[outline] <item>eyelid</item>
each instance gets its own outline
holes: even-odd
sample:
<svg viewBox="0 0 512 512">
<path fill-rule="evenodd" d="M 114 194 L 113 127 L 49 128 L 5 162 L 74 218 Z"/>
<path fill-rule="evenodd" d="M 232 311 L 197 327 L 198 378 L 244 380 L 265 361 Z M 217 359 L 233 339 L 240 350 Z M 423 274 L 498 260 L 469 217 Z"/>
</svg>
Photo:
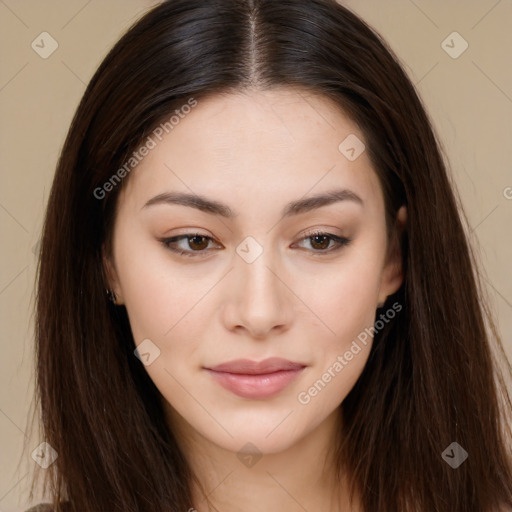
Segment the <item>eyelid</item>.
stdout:
<svg viewBox="0 0 512 512">
<path fill-rule="evenodd" d="M 299 242 L 312 238 L 316 236 L 326 237 L 330 239 L 335 242 L 336 246 L 332 248 L 324 250 L 310 250 L 304 249 L 309 252 L 314 256 L 322 256 L 337 252 L 352 242 L 353 238 L 337 235 L 328 231 L 324 229 L 314 228 L 314 229 L 303 232 L 300 236 Z"/>
<path fill-rule="evenodd" d="M 322 250 L 312 250 L 300 248 L 310 254 L 314 257 L 331 255 L 332 253 L 336 253 L 351 243 L 353 239 L 348 237 L 340 236 L 321 229 L 317 228 L 301 233 L 299 240 L 295 243 L 299 243 L 317 236 L 326 237 L 330 239 L 329 243 L 334 242 L 336 246 Z M 161 238 L 160 241 L 166 249 L 185 257 L 197 258 L 201 258 L 209 256 L 212 250 L 219 250 L 218 248 L 212 249 L 205 249 L 197 251 L 180 249 L 171 247 L 170 243 L 175 243 L 180 240 L 192 238 L 198 236 L 212 242 L 219 244 L 213 237 L 194 231 L 170 237 Z"/>
<path fill-rule="evenodd" d="M 205 249 L 200 251 L 184 250 L 176 248 L 171 247 L 169 243 L 175 243 L 183 239 L 187 239 L 196 237 L 200 237 L 208 240 L 208 244 L 211 241 L 219 244 L 214 238 L 209 235 L 195 231 L 181 234 L 170 237 L 163 237 L 158 240 L 163 244 L 165 248 L 180 255 L 183 255 L 187 257 L 203 257 L 210 254 L 212 249 Z M 218 250 L 217 248 L 212 250 Z"/>
</svg>

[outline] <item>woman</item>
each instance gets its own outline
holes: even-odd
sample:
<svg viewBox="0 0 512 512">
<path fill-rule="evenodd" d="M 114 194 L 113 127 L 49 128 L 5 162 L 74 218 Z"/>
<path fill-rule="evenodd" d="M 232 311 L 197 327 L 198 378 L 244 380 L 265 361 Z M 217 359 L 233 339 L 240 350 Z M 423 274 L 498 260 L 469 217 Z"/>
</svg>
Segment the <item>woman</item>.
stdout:
<svg viewBox="0 0 512 512">
<path fill-rule="evenodd" d="M 46 215 L 40 261 L 37 303 L 37 379 L 44 438 L 58 455 L 44 475 L 53 500 L 48 510 L 96 511 L 261 510 L 500 512 L 512 509 L 511 403 L 490 342 L 504 352 L 481 295 L 481 283 L 436 139 L 422 103 L 391 50 L 362 20 L 332 0 L 168 0 L 150 11 L 121 38 L 97 70 L 80 103 L 59 160 Z"/>
</svg>

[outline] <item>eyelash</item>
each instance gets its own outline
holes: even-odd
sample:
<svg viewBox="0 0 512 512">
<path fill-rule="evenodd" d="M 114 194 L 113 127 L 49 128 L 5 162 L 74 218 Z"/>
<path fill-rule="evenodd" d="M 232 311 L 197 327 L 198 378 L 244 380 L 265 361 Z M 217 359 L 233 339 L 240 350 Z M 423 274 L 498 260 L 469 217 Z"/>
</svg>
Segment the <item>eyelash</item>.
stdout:
<svg viewBox="0 0 512 512">
<path fill-rule="evenodd" d="M 208 236 L 198 233 L 187 233 L 185 234 L 170 238 L 164 238 L 159 240 L 164 246 L 164 247 L 180 255 L 187 257 L 204 257 L 209 250 L 205 249 L 197 251 L 181 250 L 171 246 L 171 244 L 183 239 L 188 239 L 198 237 L 214 241 L 214 239 Z M 316 237 L 327 237 L 339 245 L 337 247 L 323 250 L 313 250 L 312 252 L 315 256 L 317 255 L 322 256 L 339 250 L 348 245 L 352 242 L 352 238 L 342 237 L 330 233 L 319 231 L 315 231 L 308 234 L 299 240 L 299 242 Z"/>
</svg>

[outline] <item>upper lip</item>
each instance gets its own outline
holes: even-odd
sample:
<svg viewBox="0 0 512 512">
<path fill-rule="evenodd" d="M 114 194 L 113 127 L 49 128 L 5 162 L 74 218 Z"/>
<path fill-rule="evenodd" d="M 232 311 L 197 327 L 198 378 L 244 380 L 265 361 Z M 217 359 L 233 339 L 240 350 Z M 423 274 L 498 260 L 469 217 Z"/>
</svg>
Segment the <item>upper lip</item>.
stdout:
<svg viewBox="0 0 512 512">
<path fill-rule="evenodd" d="M 213 371 L 240 374 L 252 374 L 256 375 L 261 374 L 266 374 L 286 370 L 297 370 L 302 369 L 306 365 L 279 358 L 273 357 L 258 362 L 247 359 L 238 359 L 223 363 L 213 367 L 208 367 L 206 368 Z"/>
</svg>

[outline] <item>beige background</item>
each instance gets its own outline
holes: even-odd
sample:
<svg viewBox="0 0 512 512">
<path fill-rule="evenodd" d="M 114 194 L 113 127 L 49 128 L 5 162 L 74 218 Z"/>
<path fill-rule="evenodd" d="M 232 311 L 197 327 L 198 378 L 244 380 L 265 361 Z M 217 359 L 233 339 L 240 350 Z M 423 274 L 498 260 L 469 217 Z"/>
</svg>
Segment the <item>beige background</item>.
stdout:
<svg viewBox="0 0 512 512">
<path fill-rule="evenodd" d="M 0 226 L 2 263 L 0 269 L 1 360 L 0 367 L 0 512 L 24 510 L 28 505 L 26 495 L 30 472 L 35 464 L 29 453 L 43 440 L 29 437 L 26 421 L 32 396 L 33 376 L 32 366 L 33 290 L 36 263 L 34 249 L 39 239 L 43 213 L 58 155 L 74 111 L 87 83 L 107 51 L 126 28 L 157 1 L 127 0 L 0 0 L 0 164 L 2 185 L 0 191 Z M 359 14 L 380 32 L 398 54 L 427 105 L 452 166 L 452 173 L 468 216 L 472 243 L 479 247 L 492 307 L 496 315 L 508 358 L 512 361 L 512 278 L 509 267 L 512 257 L 512 143 L 512 70 L 510 52 L 512 45 L 512 2 L 508 0 L 415 0 L 349 0 L 342 2 Z M 44 60 L 30 45 L 43 32 L 48 32 L 58 43 L 57 51 Z M 455 30 L 470 46 L 457 58 L 453 58 L 442 48 L 442 42 Z M 452 52 L 462 49 L 462 40 L 447 38 Z M 18 467 L 25 437 L 29 446 Z"/>
</svg>

